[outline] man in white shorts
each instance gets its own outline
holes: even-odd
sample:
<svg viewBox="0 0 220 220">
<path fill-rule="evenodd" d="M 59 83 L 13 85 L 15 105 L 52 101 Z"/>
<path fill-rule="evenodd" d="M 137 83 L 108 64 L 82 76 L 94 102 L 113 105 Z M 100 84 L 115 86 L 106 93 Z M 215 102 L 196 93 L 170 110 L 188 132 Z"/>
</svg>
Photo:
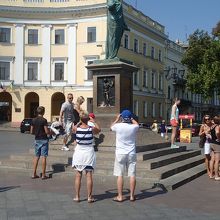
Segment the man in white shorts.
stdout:
<svg viewBox="0 0 220 220">
<path fill-rule="evenodd" d="M 61 149 L 61 150 L 68 151 L 69 151 L 69 146 L 68 148 L 67 142 L 69 137 L 72 133 L 72 125 L 75 120 L 74 115 L 74 111 L 73 94 L 71 93 L 70 92 L 67 96 L 67 101 L 62 104 L 60 112 L 59 122 L 63 124 L 63 128 L 65 129 L 65 135 L 63 141 L 63 145 Z"/>
<path fill-rule="evenodd" d="M 113 200 L 117 202 L 122 202 L 124 199 L 122 194 L 123 188 L 123 176 L 125 175 L 126 171 L 128 171 L 128 175 L 130 178 L 130 201 L 135 201 L 134 193 L 136 184 L 136 149 L 135 145 L 137 130 L 138 132 L 139 124 L 132 117 L 132 113 L 128 110 L 123 110 L 122 113 L 117 116 L 115 120 L 111 126 L 111 130 L 116 132 L 116 147 L 115 158 L 114 171 L 114 175 L 117 176 L 117 183 L 118 195 Z"/>
</svg>

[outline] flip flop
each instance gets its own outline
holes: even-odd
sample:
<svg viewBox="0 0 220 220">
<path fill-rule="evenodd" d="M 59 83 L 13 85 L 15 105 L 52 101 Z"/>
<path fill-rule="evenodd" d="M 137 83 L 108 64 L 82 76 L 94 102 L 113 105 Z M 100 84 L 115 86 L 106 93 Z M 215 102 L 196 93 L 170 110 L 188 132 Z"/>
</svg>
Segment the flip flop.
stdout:
<svg viewBox="0 0 220 220">
<path fill-rule="evenodd" d="M 123 200 L 118 199 L 118 197 L 113 198 L 113 201 L 116 202 L 123 202 L 125 200 L 121 199 Z"/>
<path fill-rule="evenodd" d="M 49 179 L 49 177 L 47 176 L 42 176 L 41 179 L 44 180 Z"/>
<path fill-rule="evenodd" d="M 73 201 L 76 202 L 80 202 L 80 199 L 78 198 L 73 198 Z"/>
<path fill-rule="evenodd" d="M 37 175 L 33 176 L 31 176 L 31 179 L 36 179 L 40 177 Z"/>
<path fill-rule="evenodd" d="M 88 203 L 94 203 L 95 201 L 95 199 L 93 198 L 88 198 Z"/>
<path fill-rule="evenodd" d="M 133 202 L 137 199 L 134 198 L 129 200 L 131 201 L 129 202 Z"/>
</svg>

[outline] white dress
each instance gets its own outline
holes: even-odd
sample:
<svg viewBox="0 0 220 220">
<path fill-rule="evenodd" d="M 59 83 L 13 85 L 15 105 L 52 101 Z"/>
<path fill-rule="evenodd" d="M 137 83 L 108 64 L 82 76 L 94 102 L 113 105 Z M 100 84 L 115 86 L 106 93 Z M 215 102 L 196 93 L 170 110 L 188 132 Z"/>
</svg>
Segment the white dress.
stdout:
<svg viewBox="0 0 220 220">
<path fill-rule="evenodd" d="M 94 148 L 92 143 L 93 137 L 93 135 L 91 136 L 92 130 L 91 126 L 88 130 L 88 128 L 85 129 L 79 128 L 76 129 L 78 130 L 76 131 L 84 132 L 84 134 L 77 134 L 77 132 L 76 133 L 76 141 L 78 141 L 79 143 L 76 145 L 75 150 L 73 154 L 72 163 L 72 167 L 79 171 L 83 171 L 87 166 L 92 166 L 90 167 L 94 168 L 96 164 L 96 157 Z M 83 141 L 91 137 L 91 139 L 90 141 L 86 140 L 86 142 Z M 81 135 L 81 143 L 79 140 L 79 139 Z M 86 143 L 87 144 L 80 144 L 82 143 Z"/>
</svg>

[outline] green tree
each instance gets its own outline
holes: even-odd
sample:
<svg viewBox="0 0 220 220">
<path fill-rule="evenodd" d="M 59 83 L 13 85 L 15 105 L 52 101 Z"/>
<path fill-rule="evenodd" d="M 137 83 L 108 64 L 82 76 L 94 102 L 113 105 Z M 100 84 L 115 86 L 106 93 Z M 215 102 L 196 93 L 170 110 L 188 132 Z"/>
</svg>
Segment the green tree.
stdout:
<svg viewBox="0 0 220 220">
<path fill-rule="evenodd" d="M 216 26 L 216 27 L 213 28 L 212 31 L 213 36 L 218 37 L 220 37 L 220 21 L 219 21 Z"/>
<path fill-rule="evenodd" d="M 202 94 L 206 98 L 212 97 L 214 92 L 218 88 L 220 84 L 220 42 L 218 38 L 214 38 L 204 31 L 196 30 L 189 38 L 189 46 L 181 62 L 186 65 L 188 69 L 187 80 L 187 85 L 188 89 L 195 93 Z"/>
</svg>

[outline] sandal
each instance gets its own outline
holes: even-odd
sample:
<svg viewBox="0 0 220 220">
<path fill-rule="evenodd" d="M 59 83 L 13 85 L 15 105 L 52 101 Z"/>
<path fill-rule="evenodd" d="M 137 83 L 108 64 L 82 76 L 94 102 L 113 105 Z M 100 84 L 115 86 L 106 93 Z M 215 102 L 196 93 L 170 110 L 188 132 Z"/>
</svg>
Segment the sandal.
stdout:
<svg viewBox="0 0 220 220">
<path fill-rule="evenodd" d="M 88 198 L 88 203 L 94 203 L 95 201 L 95 199 L 93 198 Z"/>
<path fill-rule="evenodd" d="M 134 197 L 132 198 L 130 198 L 130 202 L 133 202 L 137 199 Z"/>
<path fill-rule="evenodd" d="M 35 176 L 31 176 L 31 179 L 36 179 L 40 177 L 37 175 L 33 175 Z"/>
<path fill-rule="evenodd" d="M 49 177 L 47 176 L 42 176 L 41 179 L 44 180 L 49 179 Z"/>
<path fill-rule="evenodd" d="M 80 202 L 80 199 L 78 198 L 73 198 L 73 201 L 76 202 Z"/>
<path fill-rule="evenodd" d="M 112 199 L 114 200 L 112 201 L 117 202 L 123 202 L 125 200 L 121 199 L 118 199 L 120 198 L 116 197 Z"/>
</svg>

